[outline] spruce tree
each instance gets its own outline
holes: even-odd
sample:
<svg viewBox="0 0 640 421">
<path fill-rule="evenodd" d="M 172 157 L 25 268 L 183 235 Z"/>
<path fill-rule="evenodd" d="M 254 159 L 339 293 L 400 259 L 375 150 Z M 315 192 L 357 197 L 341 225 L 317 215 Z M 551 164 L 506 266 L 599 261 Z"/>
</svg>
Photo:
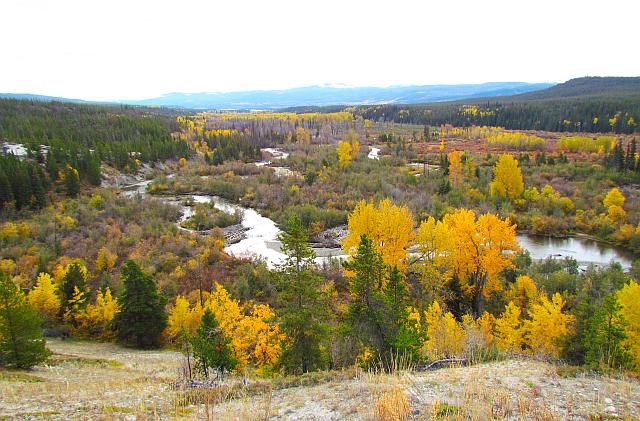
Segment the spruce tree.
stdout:
<svg viewBox="0 0 640 421">
<path fill-rule="evenodd" d="M 350 280 L 349 287 L 351 302 L 345 319 L 349 324 L 354 335 L 358 337 L 367 346 L 382 354 L 386 354 L 388 349 L 388 336 L 385 328 L 386 304 L 384 295 L 382 291 L 382 286 L 386 268 L 383 262 L 381 254 L 375 250 L 372 242 L 366 235 L 362 235 L 357 253 L 350 261 L 343 263 L 344 268 L 354 273 Z"/>
<path fill-rule="evenodd" d="M 312 272 L 315 254 L 309 245 L 308 233 L 297 216 L 293 216 L 289 219 L 286 230 L 278 237 L 282 244 L 281 251 L 287 255 L 287 259 L 279 268 L 277 277 L 278 281 L 278 300 L 281 306 L 280 317 L 280 325 L 287 338 L 280 357 L 280 365 L 287 371 L 293 373 L 304 373 L 325 367 L 328 359 L 321 346 L 327 335 L 328 331 L 327 320 L 329 316 L 326 304 L 321 291 L 322 278 Z"/>
<path fill-rule="evenodd" d="M 13 200 L 13 194 L 9 180 L 6 175 L 4 171 L 0 168 L 0 210 L 8 206 Z"/>
<path fill-rule="evenodd" d="M 229 371 L 234 369 L 237 363 L 230 346 L 231 340 L 226 337 L 210 308 L 207 308 L 202 316 L 201 323 L 194 337 L 190 340 L 193 351 L 195 363 L 195 369 L 208 378 L 209 369 L 216 369 L 220 375 L 223 375 L 225 370 Z"/>
<path fill-rule="evenodd" d="M 64 172 L 64 181 L 66 189 L 66 194 L 70 197 L 75 197 L 79 194 L 80 190 L 80 183 L 78 171 L 68 163 Z"/>
<path fill-rule="evenodd" d="M 46 348 L 41 327 L 41 320 L 38 312 L 29 306 L 26 301 L 24 295 L 8 276 L 0 271 L 0 366 L 12 368 L 28 369 L 46 360 L 50 354 Z"/>
<path fill-rule="evenodd" d="M 123 293 L 119 299 L 120 309 L 113 321 L 118 340 L 125 345 L 145 349 L 159 347 L 161 340 L 161 335 L 167 324 L 167 316 L 164 309 L 165 300 L 158 294 L 156 284 L 152 277 L 142 271 L 134 261 L 128 260 L 124 265 L 122 270 L 124 289 Z"/>
<path fill-rule="evenodd" d="M 51 151 L 49 151 L 46 156 L 45 167 L 48 174 L 52 182 L 53 181 L 54 182 L 58 180 L 59 172 L 59 168 L 56 160 Z"/>
</svg>

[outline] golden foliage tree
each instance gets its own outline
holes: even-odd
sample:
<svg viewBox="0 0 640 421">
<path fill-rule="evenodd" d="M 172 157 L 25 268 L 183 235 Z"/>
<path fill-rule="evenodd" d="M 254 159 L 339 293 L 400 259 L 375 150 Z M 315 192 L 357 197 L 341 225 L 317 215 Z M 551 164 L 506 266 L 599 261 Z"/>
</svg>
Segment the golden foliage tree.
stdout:
<svg viewBox="0 0 640 421">
<path fill-rule="evenodd" d="M 114 336 L 114 332 L 111 328 L 111 323 L 119 308 L 116 298 L 112 296 L 110 289 L 106 288 L 104 292 L 98 291 L 96 297 L 95 304 L 89 304 L 75 316 L 77 322 L 81 331 L 87 334 L 103 339 L 112 339 Z"/>
<path fill-rule="evenodd" d="M 430 359 L 435 360 L 450 357 L 461 356 L 465 343 L 465 332 L 461 325 L 457 322 L 451 312 L 444 313 L 438 302 L 434 301 L 425 313 L 425 322 L 427 325 L 427 332 L 428 338 L 425 342 L 422 350 Z"/>
<path fill-rule="evenodd" d="M 490 194 L 505 197 L 512 200 L 520 196 L 524 190 L 524 183 L 522 173 L 517 161 L 511 154 L 502 154 L 494 168 L 494 179 L 490 186 Z"/>
<path fill-rule="evenodd" d="M 462 159 L 461 161 L 462 153 L 459 151 L 453 151 L 448 153 L 449 168 L 449 172 L 448 177 L 449 177 L 449 181 L 452 186 L 457 188 L 461 186 L 464 181 Z"/>
<path fill-rule="evenodd" d="M 98 252 L 95 263 L 96 270 L 101 271 L 109 271 L 113 269 L 117 260 L 117 254 L 107 249 L 106 246 L 102 246 Z"/>
<path fill-rule="evenodd" d="M 617 299 L 621 307 L 621 314 L 624 321 L 623 327 L 626 338 L 622 344 L 628 348 L 635 365 L 636 370 L 640 370 L 640 285 L 631 279 L 629 283 L 624 285 L 617 293 Z"/>
<path fill-rule="evenodd" d="M 512 302 L 526 313 L 534 303 L 538 302 L 540 295 L 537 287 L 534 281 L 529 276 L 523 275 L 517 277 L 515 283 L 511 285 L 506 294 L 506 299 Z"/>
<path fill-rule="evenodd" d="M 571 315 L 563 312 L 564 301 L 559 293 L 555 293 L 550 301 L 546 295 L 542 295 L 539 303 L 533 304 L 529 312 L 530 319 L 524 321 L 523 327 L 525 332 L 525 341 L 530 351 L 534 354 L 539 354 L 546 355 L 558 358 L 563 348 L 562 340 L 566 338 L 570 331 L 571 325 L 576 318 Z"/>
<path fill-rule="evenodd" d="M 521 309 L 512 302 L 510 302 L 505 306 L 505 310 L 500 317 L 496 319 L 495 324 L 494 335 L 496 346 L 500 351 L 518 353 L 522 352 L 524 340 L 524 333 L 520 319 Z"/>
<path fill-rule="evenodd" d="M 446 268 L 449 276 L 458 280 L 464 293 L 469 295 L 473 298 L 474 313 L 478 318 L 482 313 L 483 300 L 495 291 L 500 291 L 502 287 L 499 275 L 504 269 L 511 267 L 513 258 L 520 248 L 515 235 L 515 227 L 508 218 L 503 220 L 493 214 L 484 214 L 477 218 L 473 210 L 460 209 L 444 216 L 442 221 L 436 222 L 430 219 L 422 223 L 418 231 L 417 243 L 419 254 L 435 260 L 436 264 Z"/>
<path fill-rule="evenodd" d="M 36 281 L 36 284 L 27 296 L 27 300 L 30 305 L 39 312 L 44 319 L 53 320 L 59 312 L 61 303 L 57 293 L 57 288 L 51 276 L 46 273 L 40 273 Z"/>
<path fill-rule="evenodd" d="M 274 364 L 278 358 L 284 337 L 274 319 L 275 315 L 269 306 L 260 304 L 244 305 L 231 297 L 224 287 L 216 282 L 204 306 L 197 303 L 194 307 L 190 307 L 186 298 L 181 296 L 177 297 L 175 305 L 170 312 L 167 329 L 164 333 L 171 339 L 176 339 L 182 332 L 193 333 L 200 325 L 202 316 L 206 309 L 211 309 L 226 337 L 230 339 L 233 353 L 238 362 L 236 370 L 242 370 L 251 364 L 260 369 Z"/>
<path fill-rule="evenodd" d="M 603 200 L 603 204 L 607 210 L 612 206 L 617 206 L 622 207 L 625 202 L 625 198 L 618 188 L 612 188 L 607 194 Z"/>
<path fill-rule="evenodd" d="M 339 141 L 337 146 L 337 150 L 339 162 L 340 167 L 343 168 L 347 167 L 351 161 L 353 156 L 352 149 L 351 145 L 345 141 Z"/>
<path fill-rule="evenodd" d="M 169 311 L 167 327 L 164 334 L 171 340 L 176 340 L 181 334 L 194 335 L 200 324 L 204 311 L 198 300 L 195 306 L 191 308 L 188 300 L 180 294 L 176 299 L 175 304 Z"/>
<path fill-rule="evenodd" d="M 405 266 L 405 259 L 408 253 L 407 248 L 410 244 L 414 236 L 413 227 L 413 218 L 408 208 L 404 206 L 393 205 L 389 199 L 380 201 L 377 207 L 372 203 L 361 200 L 348 218 L 348 234 L 342 243 L 343 250 L 350 256 L 356 255 L 362 234 L 366 235 L 372 241 L 377 252 L 381 253 L 384 262 L 392 267 L 396 265 L 402 270 Z"/>
</svg>

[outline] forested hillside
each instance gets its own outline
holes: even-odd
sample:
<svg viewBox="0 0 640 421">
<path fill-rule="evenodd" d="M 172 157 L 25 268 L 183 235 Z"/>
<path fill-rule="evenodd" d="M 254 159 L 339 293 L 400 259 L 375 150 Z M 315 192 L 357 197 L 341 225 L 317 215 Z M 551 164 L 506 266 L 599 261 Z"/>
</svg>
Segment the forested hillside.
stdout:
<svg viewBox="0 0 640 421">
<path fill-rule="evenodd" d="M 127 106 L 103 106 L 5 99 L 0 101 L 0 141 L 21 145 L 26 149 L 30 161 L 22 161 L 11 155 L 0 156 L 0 183 L 3 187 L 0 196 L 0 207 L 14 199 L 15 208 L 27 207 L 38 208 L 45 204 L 45 191 L 59 181 L 65 185 L 68 194 L 73 196 L 79 192 L 79 183 L 83 181 L 98 186 L 101 181 L 101 162 L 106 163 L 126 172 L 135 172 L 140 163 L 189 156 L 189 149 L 185 141 L 172 138 L 172 132 L 178 129 L 174 117 L 140 108 Z M 34 165 L 34 162 L 45 165 Z"/>
<path fill-rule="evenodd" d="M 407 105 L 393 104 L 351 107 L 297 108 L 296 111 L 312 111 L 333 112 L 344 109 L 371 121 L 387 121 L 434 126 L 449 124 L 457 127 L 482 126 L 499 126 L 507 129 L 526 130 L 540 130 L 560 132 L 633 133 L 638 131 L 638 122 L 640 118 L 640 78 L 580 78 L 536 92 L 507 97 L 478 99 L 452 102 Z"/>
</svg>

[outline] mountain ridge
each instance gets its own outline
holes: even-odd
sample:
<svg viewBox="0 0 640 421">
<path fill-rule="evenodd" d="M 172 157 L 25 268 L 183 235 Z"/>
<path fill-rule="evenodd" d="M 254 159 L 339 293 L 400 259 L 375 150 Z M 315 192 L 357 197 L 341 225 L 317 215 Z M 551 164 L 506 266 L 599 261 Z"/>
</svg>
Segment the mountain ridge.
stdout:
<svg viewBox="0 0 640 421">
<path fill-rule="evenodd" d="M 138 100 L 92 101 L 24 93 L 0 93 L 1 98 L 82 103 L 117 104 L 203 109 L 234 109 L 238 110 L 259 109 L 268 109 L 272 110 L 300 106 L 359 105 L 376 104 L 414 104 L 428 102 L 440 102 L 476 98 L 522 94 L 546 88 L 554 85 L 549 83 L 505 82 L 488 82 L 479 84 L 397 85 L 386 87 L 358 87 L 327 85 L 317 85 L 279 90 L 260 90 L 229 92 L 199 92 L 189 93 L 175 92 L 164 94 L 158 97 Z"/>
</svg>

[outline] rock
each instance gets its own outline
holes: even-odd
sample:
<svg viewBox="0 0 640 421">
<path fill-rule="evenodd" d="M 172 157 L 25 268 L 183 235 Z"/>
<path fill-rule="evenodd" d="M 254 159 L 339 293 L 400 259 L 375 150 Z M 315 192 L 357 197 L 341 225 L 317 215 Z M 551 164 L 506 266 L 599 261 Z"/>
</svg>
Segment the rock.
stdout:
<svg viewBox="0 0 640 421">
<path fill-rule="evenodd" d="M 612 405 L 610 405 L 605 408 L 605 412 L 613 414 L 617 412 L 616 408 Z"/>
<path fill-rule="evenodd" d="M 604 403 L 608 405 L 612 405 L 613 402 L 612 399 L 608 398 L 605 398 L 604 401 Z"/>
</svg>

